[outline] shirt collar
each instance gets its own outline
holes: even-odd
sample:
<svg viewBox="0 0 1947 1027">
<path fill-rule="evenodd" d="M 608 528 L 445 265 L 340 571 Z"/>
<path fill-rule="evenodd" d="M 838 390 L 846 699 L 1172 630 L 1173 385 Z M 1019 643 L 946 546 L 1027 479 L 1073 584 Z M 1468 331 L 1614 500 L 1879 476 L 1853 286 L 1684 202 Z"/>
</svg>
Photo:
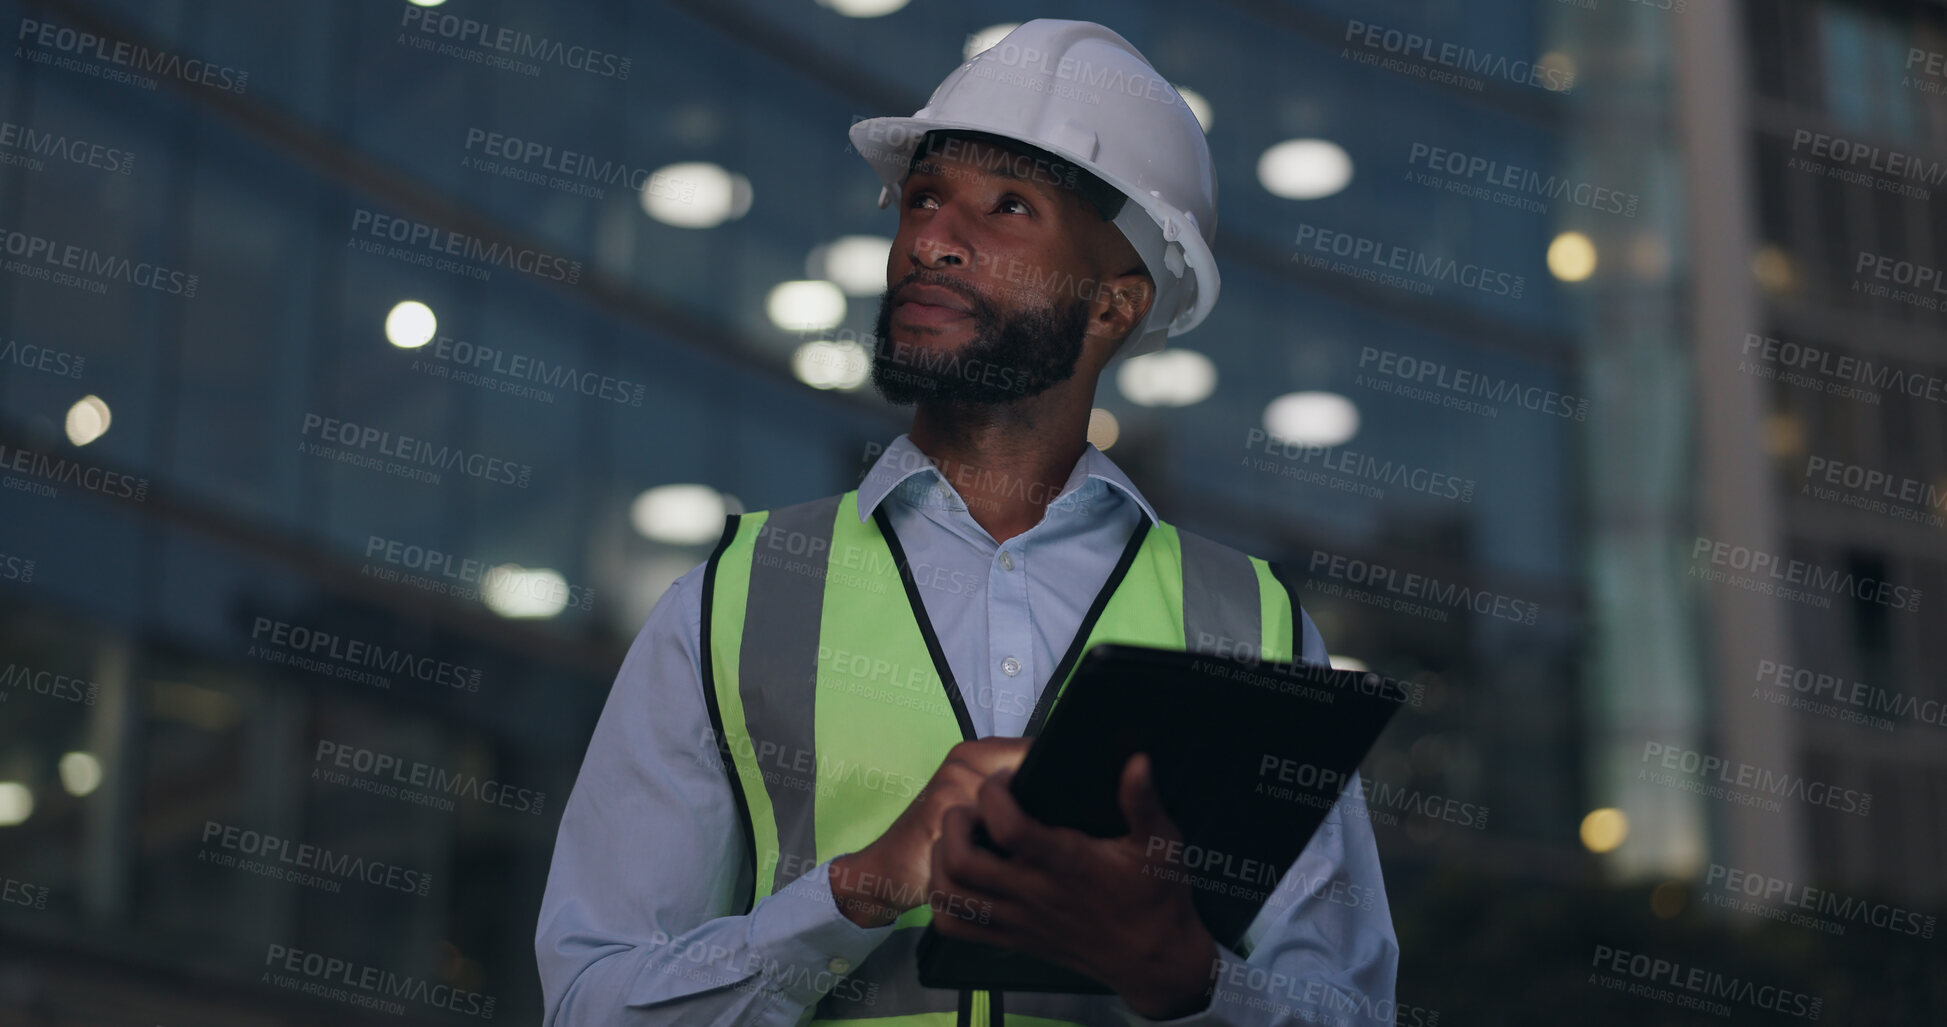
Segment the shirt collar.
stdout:
<svg viewBox="0 0 1947 1027">
<path fill-rule="evenodd" d="M 900 486 L 916 475 L 929 474 L 940 485 L 946 488 L 956 507 L 964 509 L 964 502 L 953 487 L 932 463 L 930 458 L 913 443 L 907 433 L 902 433 L 889 444 L 864 477 L 857 490 L 858 512 L 861 522 L 869 518 L 876 507 Z M 1095 479 L 1121 492 L 1137 505 L 1153 524 L 1159 520 L 1154 510 L 1129 478 L 1114 462 L 1091 443 L 1085 443 L 1084 451 L 1051 506 L 1063 505 L 1082 496 Z"/>
</svg>

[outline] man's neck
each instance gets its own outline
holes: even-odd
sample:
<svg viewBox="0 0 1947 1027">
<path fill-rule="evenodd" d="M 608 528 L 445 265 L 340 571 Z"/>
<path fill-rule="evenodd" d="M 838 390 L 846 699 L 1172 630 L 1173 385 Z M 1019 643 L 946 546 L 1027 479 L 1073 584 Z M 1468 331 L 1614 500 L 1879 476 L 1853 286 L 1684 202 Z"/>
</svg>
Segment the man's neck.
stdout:
<svg viewBox="0 0 1947 1027">
<path fill-rule="evenodd" d="M 908 436 L 967 503 L 971 517 L 997 541 L 1003 543 L 1040 523 L 1047 506 L 1063 488 L 1085 449 L 1088 407 L 1067 403 L 1036 403 L 1037 397 L 1004 406 L 976 408 L 923 404 L 918 407 Z"/>
</svg>

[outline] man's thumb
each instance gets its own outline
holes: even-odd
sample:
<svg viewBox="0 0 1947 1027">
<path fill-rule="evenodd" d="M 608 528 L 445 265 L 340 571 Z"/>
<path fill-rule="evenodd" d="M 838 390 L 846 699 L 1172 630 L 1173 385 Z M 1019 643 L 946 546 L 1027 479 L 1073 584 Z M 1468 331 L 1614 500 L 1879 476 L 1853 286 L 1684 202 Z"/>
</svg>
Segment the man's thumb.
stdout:
<svg viewBox="0 0 1947 1027">
<path fill-rule="evenodd" d="M 1161 797 L 1155 786 L 1153 775 L 1153 765 L 1147 753 L 1137 753 L 1125 766 L 1119 788 L 1119 803 L 1132 835 L 1145 842 L 1152 837 L 1168 840 L 1180 840 L 1180 833 L 1162 805 Z"/>
</svg>

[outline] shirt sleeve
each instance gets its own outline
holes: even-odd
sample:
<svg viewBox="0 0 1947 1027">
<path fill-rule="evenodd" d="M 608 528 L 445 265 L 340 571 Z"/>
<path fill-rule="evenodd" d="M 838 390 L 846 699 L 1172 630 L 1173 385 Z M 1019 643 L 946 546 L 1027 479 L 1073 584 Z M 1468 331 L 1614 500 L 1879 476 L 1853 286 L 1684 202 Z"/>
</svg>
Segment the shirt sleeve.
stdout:
<svg viewBox="0 0 1947 1027">
<path fill-rule="evenodd" d="M 1290 1024 L 1341 1024 L 1350 1027 L 1392 1027 L 1399 951 L 1360 777 L 1355 773 L 1299 858 L 1292 864 L 1246 933 L 1248 958 L 1221 944 L 1210 975 L 1215 985 L 1210 1003 L 1198 1013 L 1163 1021 L 1146 1019 L 1117 1001 L 1117 1010 L 1131 1025 L 1178 1027 L 1267 1027 Z M 1301 662 L 1324 665 L 1328 656 L 1320 633 L 1304 611 Z"/>
<path fill-rule="evenodd" d="M 680 1025 L 793 1025 L 828 992 L 869 1002 L 868 986 L 845 975 L 891 934 L 894 927 L 862 928 L 839 913 L 827 881 L 828 860 L 741 914 L 752 873 L 740 820 L 703 700 L 700 663 L 701 566 L 680 578 L 660 599 L 632 644 L 606 701 L 563 813 L 540 911 L 535 943 L 547 1027 Z"/>
</svg>

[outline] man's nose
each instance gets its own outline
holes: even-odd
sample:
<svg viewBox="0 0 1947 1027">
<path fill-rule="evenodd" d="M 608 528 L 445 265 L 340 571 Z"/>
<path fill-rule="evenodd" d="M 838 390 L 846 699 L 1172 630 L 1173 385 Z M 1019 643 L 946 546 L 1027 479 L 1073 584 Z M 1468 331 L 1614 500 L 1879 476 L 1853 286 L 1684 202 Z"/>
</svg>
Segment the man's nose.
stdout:
<svg viewBox="0 0 1947 1027">
<path fill-rule="evenodd" d="M 923 225 L 919 227 L 913 236 L 911 258 L 916 265 L 933 269 L 950 266 L 969 266 L 972 262 L 972 250 L 958 224 L 958 215 L 950 208 L 943 208 L 937 212 Z"/>
<path fill-rule="evenodd" d="M 933 269 L 952 266 L 963 266 L 969 263 L 965 248 L 961 246 L 934 239 L 922 239 L 915 242 L 915 256 L 917 263 L 921 266 Z"/>
</svg>

